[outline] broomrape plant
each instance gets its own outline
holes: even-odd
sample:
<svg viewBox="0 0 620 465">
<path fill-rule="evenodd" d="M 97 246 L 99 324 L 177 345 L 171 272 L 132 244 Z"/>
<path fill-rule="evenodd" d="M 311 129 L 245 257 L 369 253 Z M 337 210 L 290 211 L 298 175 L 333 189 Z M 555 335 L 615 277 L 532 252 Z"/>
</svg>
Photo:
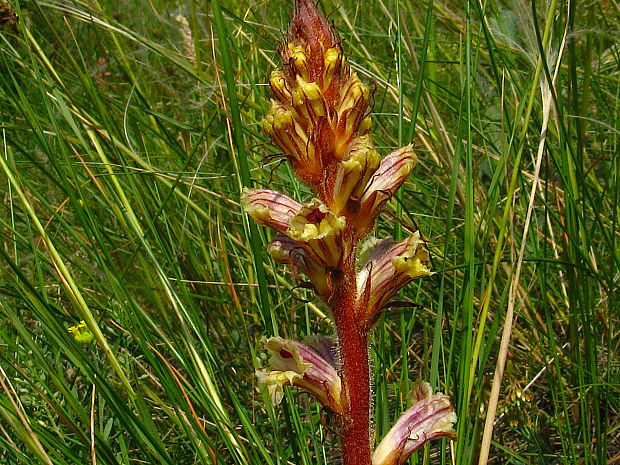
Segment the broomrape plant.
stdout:
<svg viewBox="0 0 620 465">
<path fill-rule="evenodd" d="M 369 365 L 368 336 L 380 313 L 399 289 L 414 279 L 429 275 L 429 256 L 419 231 L 399 243 L 390 239 L 360 243 L 371 231 L 381 209 L 408 177 L 416 161 L 412 146 L 408 145 L 382 158 L 374 147 L 369 114 L 369 90 L 351 69 L 344 55 L 339 37 L 310 0 L 297 0 L 288 36 L 280 51 L 283 67 L 271 73 L 270 84 L 274 97 L 264 123 L 264 130 L 289 161 L 296 175 L 314 190 L 316 197 L 302 205 L 281 192 L 264 189 L 246 189 L 241 197 L 246 210 L 258 224 L 270 227 L 278 233 L 269 245 L 269 252 L 276 261 L 289 265 L 298 279 L 305 275 L 313 290 L 330 307 L 338 342 L 318 335 L 305 344 L 276 337 L 262 340 L 270 356 L 268 366 L 257 374 L 275 403 L 281 402 L 284 386 L 293 385 L 313 395 L 335 416 L 341 440 L 344 465 L 386 465 L 401 464 L 426 441 L 441 436 L 455 438 L 453 427 L 456 417 L 448 397 L 441 393 L 433 394 L 429 383 L 417 382 L 409 396 L 412 403 L 371 454 L 371 383 Z"/>
</svg>

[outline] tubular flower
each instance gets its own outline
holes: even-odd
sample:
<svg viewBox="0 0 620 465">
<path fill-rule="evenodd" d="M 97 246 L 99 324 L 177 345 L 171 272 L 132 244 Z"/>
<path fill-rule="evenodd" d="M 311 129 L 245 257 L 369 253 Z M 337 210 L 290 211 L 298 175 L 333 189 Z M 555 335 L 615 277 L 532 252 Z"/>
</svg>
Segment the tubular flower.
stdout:
<svg viewBox="0 0 620 465">
<path fill-rule="evenodd" d="M 259 224 L 270 227 L 275 230 L 282 233 L 289 229 L 292 221 L 295 216 L 301 209 L 302 205 L 285 195 L 276 191 L 265 189 L 244 189 L 241 197 L 241 201 L 247 213 Z"/>
<path fill-rule="evenodd" d="M 380 243 L 372 250 L 357 276 L 358 306 L 360 310 L 359 318 L 372 324 L 375 318 L 397 291 L 413 279 L 431 274 L 428 264 L 429 255 L 417 230 L 413 235 L 401 242 L 395 243 L 391 240 L 386 240 Z"/>
<path fill-rule="evenodd" d="M 374 226 L 374 222 L 381 208 L 392 196 L 397 191 L 407 178 L 414 166 L 417 159 L 413 151 L 412 146 L 409 145 L 391 153 L 382 160 L 380 165 L 361 196 L 357 213 L 357 221 L 355 225 L 360 236 L 364 236 L 370 232 Z"/>
<path fill-rule="evenodd" d="M 415 403 L 406 411 L 401 416 L 374 451 L 372 458 L 372 465 L 401 465 L 410 457 L 412 453 L 427 441 L 437 437 L 448 437 L 456 440 L 456 434 L 452 425 L 458 420 L 448 397 L 440 393 L 433 395 L 431 385 L 425 382 L 418 382 L 407 397 Z"/>
<path fill-rule="evenodd" d="M 358 138 L 350 144 L 347 158 L 331 168 L 328 178 L 329 182 L 324 185 L 324 196 L 331 210 L 338 214 L 347 208 L 353 212 L 357 213 L 358 208 L 356 204 L 362 197 L 367 186 L 372 177 L 380 166 L 381 158 L 374 147 L 371 134 L 367 134 Z"/>
<path fill-rule="evenodd" d="M 262 340 L 263 345 L 268 351 L 270 355 L 268 368 L 256 371 L 260 383 L 265 385 L 273 403 L 280 403 L 283 397 L 283 387 L 290 385 L 296 386 L 315 396 L 322 404 L 337 413 L 343 412 L 343 406 L 341 395 L 341 381 L 334 367 L 317 352 L 297 342 L 277 337 Z"/>
<path fill-rule="evenodd" d="M 297 266 L 310 277 L 316 276 L 315 268 L 320 267 L 323 273 L 328 269 L 338 267 L 342 258 L 346 258 L 350 252 L 343 240 L 342 235 L 347 223 L 345 217 L 337 217 L 317 198 L 305 204 L 300 204 L 289 197 L 276 191 L 265 189 L 245 189 L 242 194 L 241 201 L 246 211 L 257 223 L 269 227 L 293 240 L 285 243 L 280 238 L 270 247 L 270 251 L 276 260 L 281 262 L 290 263 Z M 302 255 L 291 256 L 291 252 L 298 253 L 300 248 L 306 252 Z M 322 283 L 313 280 L 320 288 L 324 287 Z"/>
<path fill-rule="evenodd" d="M 326 273 L 325 268 L 318 257 L 310 251 L 305 248 L 298 242 L 284 235 L 277 235 L 269 245 L 268 250 L 273 259 L 281 263 L 289 265 L 298 279 L 297 271 L 300 271 L 308 277 L 313 286 L 316 293 L 325 300 L 328 297 L 331 286 Z"/>
</svg>

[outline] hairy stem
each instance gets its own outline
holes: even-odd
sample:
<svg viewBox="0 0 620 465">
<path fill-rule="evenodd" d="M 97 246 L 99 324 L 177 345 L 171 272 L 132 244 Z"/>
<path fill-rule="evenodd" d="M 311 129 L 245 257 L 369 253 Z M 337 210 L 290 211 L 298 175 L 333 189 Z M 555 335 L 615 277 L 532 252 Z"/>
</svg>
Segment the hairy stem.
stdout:
<svg viewBox="0 0 620 465">
<path fill-rule="evenodd" d="M 371 465 L 370 430 L 370 376 L 368 352 L 368 331 L 365 324 L 361 323 L 356 315 L 356 296 L 354 266 L 350 273 L 346 273 L 342 284 L 333 296 L 332 305 L 338 335 L 342 368 L 341 376 L 343 384 L 343 392 L 346 397 L 347 406 L 341 418 L 341 441 L 344 465 Z"/>
</svg>

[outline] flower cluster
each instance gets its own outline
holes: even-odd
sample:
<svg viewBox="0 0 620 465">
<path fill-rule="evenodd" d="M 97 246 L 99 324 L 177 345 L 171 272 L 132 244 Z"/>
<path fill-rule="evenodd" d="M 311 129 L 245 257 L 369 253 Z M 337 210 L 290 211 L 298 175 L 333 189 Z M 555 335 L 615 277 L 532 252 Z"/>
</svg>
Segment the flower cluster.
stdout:
<svg viewBox="0 0 620 465">
<path fill-rule="evenodd" d="M 91 342 L 94 338 L 94 336 L 86 324 L 84 320 L 82 320 L 76 325 L 72 326 L 66 329 L 73 335 L 75 340 L 79 343 L 83 344 L 87 344 Z"/>
<path fill-rule="evenodd" d="M 289 161 L 296 175 L 314 190 L 315 197 L 303 204 L 279 192 L 266 189 L 245 189 L 241 201 L 255 221 L 277 232 L 267 250 L 276 261 L 290 266 L 297 278 L 306 280 L 330 309 L 337 328 L 338 342 L 335 346 L 324 338 L 315 338 L 307 345 L 279 338 L 265 339 L 263 343 L 270 355 L 269 366 L 257 373 L 275 403 L 281 401 L 283 386 L 294 385 L 312 394 L 341 420 L 344 464 L 371 463 L 369 440 L 358 436 L 365 430 L 369 435 L 369 382 L 367 353 L 367 335 L 378 316 L 398 290 L 412 280 L 430 274 L 428 253 L 418 231 L 399 243 L 391 240 L 375 241 L 364 252 L 357 253 L 359 241 L 370 233 L 382 207 L 406 180 L 417 161 L 411 145 L 403 147 L 382 158 L 374 147 L 369 112 L 369 90 L 359 79 L 346 60 L 339 38 L 310 0 L 296 0 L 296 7 L 287 39 L 280 51 L 284 68 L 271 73 L 270 84 L 274 97 L 264 123 L 266 133 Z M 415 387 L 414 402 L 372 454 L 372 465 L 400 464 L 426 440 L 439 436 L 453 437 L 452 424 L 457 420 L 448 398 L 441 394 L 432 395 L 429 384 L 420 384 Z M 365 383 L 354 380 L 360 373 Z"/>
</svg>

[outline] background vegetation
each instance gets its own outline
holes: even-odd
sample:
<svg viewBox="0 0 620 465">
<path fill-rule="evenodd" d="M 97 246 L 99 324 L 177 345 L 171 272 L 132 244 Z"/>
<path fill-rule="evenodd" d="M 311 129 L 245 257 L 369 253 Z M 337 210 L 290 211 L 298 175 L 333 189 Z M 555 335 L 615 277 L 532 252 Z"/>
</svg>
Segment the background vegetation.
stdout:
<svg viewBox="0 0 620 465">
<path fill-rule="evenodd" d="M 310 398 L 287 395 L 283 406 L 273 408 L 258 389 L 253 372 L 263 361 L 257 343 L 263 335 L 277 334 L 300 338 L 309 333 L 332 333 L 320 302 L 312 301 L 290 273 L 273 263 L 265 252 L 268 231 L 250 226 L 237 201 L 243 185 L 270 186 L 308 200 L 309 192 L 274 155 L 259 125 L 268 107 L 267 75 L 278 63 L 277 52 L 292 4 L 284 0 L 201 1 L 0 0 L 0 235 L 0 461 L 4 464 L 335 464 L 337 437 L 327 416 Z M 452 396 L 459 418 L 457 443 L 435 443 L 411 459 L 412 463 L 483 464 L 502 464 L 599 464 L 620 462 L 618 337 L 620 92 L 620 11 L 617 1 L 521 1 L 322 0 L 321 6 L 339 30 L 355 70 L 373 88 L 375 141 L 385 154 L 413 138 L 420 161 L 399 198 L 392 201 L 378 225 L 377 236 L 399 236 L 418 227 L 429 242 L 435 275 L 409 286 L 398 299 L 411 303 L 390 310 L 372 337 L 377 438 L 381 437 L 404 408 L 409 384 L 421 377 Z M 496 365 L 506 359 L 497 410 L 493 411 Z M 494 428 L 493 443 L 483 433 L 486 416 Z M 68 330 L 84 319 L 89 329 Z"/>
</svg>

